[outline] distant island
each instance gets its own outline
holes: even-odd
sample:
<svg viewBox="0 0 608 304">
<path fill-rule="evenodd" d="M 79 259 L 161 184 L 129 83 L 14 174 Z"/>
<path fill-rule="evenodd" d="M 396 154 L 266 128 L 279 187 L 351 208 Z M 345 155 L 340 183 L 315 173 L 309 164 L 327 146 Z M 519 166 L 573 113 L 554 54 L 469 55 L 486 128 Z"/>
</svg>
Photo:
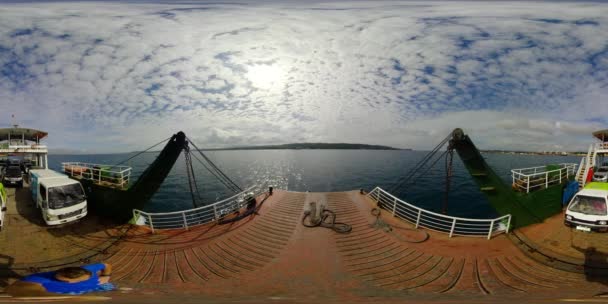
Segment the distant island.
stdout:
<svg viewBox="0 0 608 304">
<path fill-rule="evenodd" d="M 230 150 L 268 150 L 291 149 L 331 149 L 354 150 L 412 150 L 410 149 L 400 149 L 392 147 L 379 145 L 358 144 L 342 143 L 290 143 L 292 144 L 270 145 L 252 146 L 232 147 L 224 148 L 206 149 L 202 149 L 207 151 Z"/>
<path fill-rule="evenodd" d="M 587 152 L 578 152 L 556 151 L 520 151 L 500 150 L 480 150 L 481 153 L 495 153 L 502 154 L 525 155 L 548 155 L 569 156 L 585 156 Z"/>
<path fill-rule="evenodd" d="M 215 151 L 238 150 L 290 150 L 324 149 L 331 150 L 329 149 L 340 150 L 395 150 L 410 151 L 413 149 L 401 149 L 388 146 L 362 144 L 340 143 L 290 143 L 292 144 L 271 145 L 249 146 L 230 147 L 222 148 L 202 148 L 203 151 Z M 60 155 L 79 155 L 86 154 L 86 151 L 82 151 L 63 149 L 54 149 L 48 152 L 49 154 Z M 111 154 L 139 153 L 144 151 L 131 151 L 132 152 L 108 153 Z M 157 153 L 161 150 L 153 150 L 144 152 L 147 153 Z"/>
</svg>

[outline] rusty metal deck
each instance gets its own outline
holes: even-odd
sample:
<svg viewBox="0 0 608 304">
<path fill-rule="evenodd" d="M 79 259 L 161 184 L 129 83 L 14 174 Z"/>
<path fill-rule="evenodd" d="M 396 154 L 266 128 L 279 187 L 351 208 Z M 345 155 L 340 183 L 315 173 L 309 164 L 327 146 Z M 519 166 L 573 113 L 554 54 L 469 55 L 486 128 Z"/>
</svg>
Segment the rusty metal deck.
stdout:
<svg viewBox="0 0 608 304">
<path fill-rule="evenodd" d="M 421 235 L 406 229 L 412 227 L 383 211 L 381 218 L 395 228 L 391 234 L 372 226 L 376 219 L 370 212 L 375 203 L 357 191 L 333 193 L 303 193 L 276 191 L 264 203 L 257 214 L 235 223 L 223 225 L 210 224 L 185 230 L 161 231 L 153 234 L 146 228 L 133 226 L 111 227 L 101 222 L 83 222 L 63 228 L 62 233 L 52 234 L 64 248 L 64 253 L 55 248 L 43 258 L 36 256 L 20 256 L 20 252 L 14 251 L 14 274 L 27 273 L 28 258 L 33 265 L 50 267 L 54 264 L 76 264 L 85 262 L 104 261 L 114 265 L 113 283 L 130 291 L 103 294 L 118 299 L 131 299 L 149 296 L 208 299 L 296 299 L 307 301 L 322 299 L 345 301 L 380 299 L 395 301 L 410 298 L 436 300 L 497 299 L 553 299 L 557 297 L 587 297 L 607 289 L 601 281 L 591 280 L 584 274 L 563 271 L 538 262 L 522 252 L 508 237 L 501 235 L 490 240 L 460 237 L 451 239 L 445 234 L 429 232 L 430 238 L 424 243 L 408 243 Z M 300 222 L 307 201 L 327 201 L 327 207 L 336 212 L 338 221 L 352 225 L 353 229 L 350 234 L 340 234 L 325 228 L 305 228 Z M 82 229 L 91 224 L 95 229 Z"/>
</svg>

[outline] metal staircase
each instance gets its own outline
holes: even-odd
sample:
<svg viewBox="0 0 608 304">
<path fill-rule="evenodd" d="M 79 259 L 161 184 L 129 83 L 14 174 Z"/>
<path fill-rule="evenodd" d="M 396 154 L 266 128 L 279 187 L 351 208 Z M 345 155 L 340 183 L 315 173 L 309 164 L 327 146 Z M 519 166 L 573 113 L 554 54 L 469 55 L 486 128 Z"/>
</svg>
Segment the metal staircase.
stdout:
<svg viewBox="0 0 608 304">
<path fill-rule="evenodd" d="M 586 178 L 588 175 L 590 168 L 593 168 L 595 164 L 597 155 L 594 144 L 590 144 L 587 155 L 582 158 L 576 175 L 576 179 L 579 184 L 579 188 L 583 188 L 586 182 Z"/>
</svg>

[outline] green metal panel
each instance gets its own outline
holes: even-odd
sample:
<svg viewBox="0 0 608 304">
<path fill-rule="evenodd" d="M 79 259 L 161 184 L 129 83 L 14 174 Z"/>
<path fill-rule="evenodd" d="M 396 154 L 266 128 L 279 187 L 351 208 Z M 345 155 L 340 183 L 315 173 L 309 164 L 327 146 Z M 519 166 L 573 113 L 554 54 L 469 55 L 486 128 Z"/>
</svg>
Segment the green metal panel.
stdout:
<svg viewBox="0 0 608 304">
<path fill-rule="evenodd" d="M 7 200 L 7 194 L 5 189 L 2 183 L 0 183 L 0 205 L 2 205 L 6 204 Z"/>
<path fill-rule="evenodd" d="M 497 175 L 487 163 L 479 151 L 468 136 L 463 133 L 461 129 L 455 129 L 450 143 L 451 147 L 455 149 L 480 189 L 494 189 L 491 191 L 482 191 L 496 211 L 501 215 L 512 214 L 512 227 L 517 228 L 540 222 L 549 217 L 561 211 L 561 197 L 564 186 L 567 180 L 564 183 L 551 186 L 545 189 L 539 190 L 529 194 L 524 194 L 513 191 L 511 186 L 504 183 L 502 179 Z"/>
<path fill-rule="evenodd" d="M 81 183 L 87 195 L 88 208 L 94 213 L 123 223 L 129 221 L 132 217 L 132 209 L 143 209 L 145 205 L 149 200 L 157 191 L 174 165 L 182 151 L 187 145 L 185 133 L 179 132 L 172 137 L 155 160 L 127 190 L 123 190 L 99 185 L 90 180 L 82 179 Z"/>
<path fill-rule="evenodd" d="M 608 191 L 608 183 L 602 182 L 592 182 L 585 185 L 584 189 L 588 189 L 601 190 Z"/>
</svg>

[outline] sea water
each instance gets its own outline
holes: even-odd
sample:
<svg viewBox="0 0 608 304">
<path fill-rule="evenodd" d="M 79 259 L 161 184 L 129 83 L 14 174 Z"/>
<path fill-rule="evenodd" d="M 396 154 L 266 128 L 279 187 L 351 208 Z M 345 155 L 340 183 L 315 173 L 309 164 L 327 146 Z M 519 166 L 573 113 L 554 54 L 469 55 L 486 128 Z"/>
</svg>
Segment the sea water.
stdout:
<svg viewBox="0 0 608 304">
<path fill-rule="evenodd" d="M 243 188 L 265 180 L 277 189 L 318 192 L 341 191 L 364 189 L 370 191 L 377 186 L 387 190 L 392 188 L 398 181 L 409 174 L 411 170 L 428 152 L 424 151 L 384 150 L 237 150 L 233 151 L 206 151 L 205 153 L 223 172 Z M 455 152 L 448 201 L 448 214 L 463 217 L 484 218 L 496 215 Z M 433 211 L 440 212 L 445 200 L 446 177 L 445 168 L 445 159 L 441 160 L 425 174 L 392 192 L 398 197 L 412 204 Z M 158 212 L 182 210 L 192 208 L 192 201 L 188 184 L 185 161 L 182 154 L 159 190 L 145 207 L 145 211 Z M 509 185 L 511 181 L 510 169 L 521 168 L 568 162 L 579 163 L 581 157 L 569 156 L 522 155 L 491 153 L 484 153 L 487 162 Z M 233 194 L 195 160 L 194 167 L 198 187 L 203 203 L 209 204 L 227 197 Z M 74 161 L 114 165 L 134 155 L 132 154 L 109 154 L 107 155 L 49 155 L 49 164 L 52 170 L 61 170 L 61 162 Z M 144 153 L 125 164 L 133 167 L 132 182 L 153 162 L 158 153 Z"/>
</svg>

